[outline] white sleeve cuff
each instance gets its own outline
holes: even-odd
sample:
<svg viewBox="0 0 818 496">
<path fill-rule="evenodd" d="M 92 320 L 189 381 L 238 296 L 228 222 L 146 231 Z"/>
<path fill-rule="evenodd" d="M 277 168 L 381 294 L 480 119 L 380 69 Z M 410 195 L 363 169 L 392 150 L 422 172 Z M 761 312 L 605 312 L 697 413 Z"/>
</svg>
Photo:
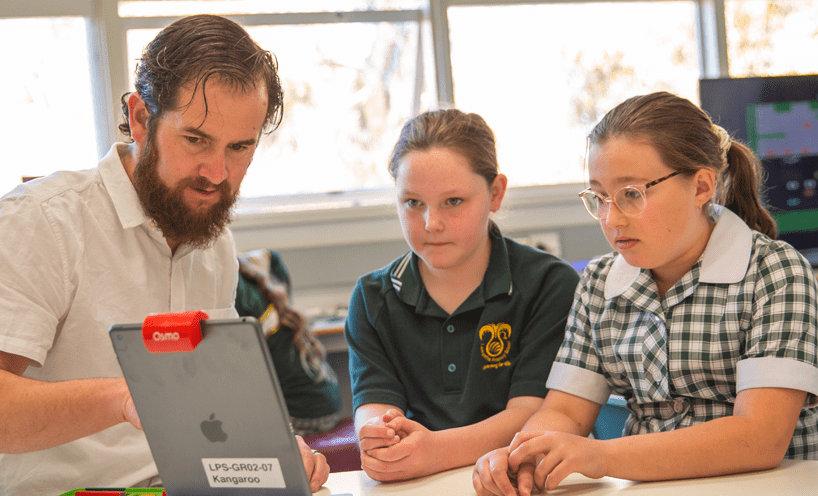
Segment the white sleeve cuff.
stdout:
<svg viewBox="0 0 818 496">
<path fill-rule="evenodd" d="M 818 395 L 818 368 L 808 363 L 786 358 L 772 357 L 761 357 L 742 360 L 737 363 L 737 392 L 747 389 L 756 388 L 786 388 L 799 390 Z"/>
<path fill-rule="evenodd" d="M 559 362 L 554 362 L 549 375 L 546 386 L 549 389 L 557 390 L 583 398 L 602 405 L 607 402 L 612 390 L 604 376 L 580 367 Z"/>
</svg>

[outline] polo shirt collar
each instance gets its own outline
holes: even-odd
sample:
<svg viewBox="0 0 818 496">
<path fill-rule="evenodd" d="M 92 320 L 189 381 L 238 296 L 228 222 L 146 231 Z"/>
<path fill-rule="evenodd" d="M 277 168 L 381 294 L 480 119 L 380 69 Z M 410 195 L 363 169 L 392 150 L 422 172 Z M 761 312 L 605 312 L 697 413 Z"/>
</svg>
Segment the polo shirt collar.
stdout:
<svg viewBox="0 0 818 496">
<path fill-rule="evenodd" d="M 729 284 L 741 281 L 744 277 L 749 266 L 754 234 L 744 221 L 731 211 L 720 205 L 712 205 L 710 214 L 717 222 L 699 262 L 700 266 L 698 279 L 700 283 Z M 606 279 L 604 295 L 607 300 L 621 295 L 639 279 L 641 274 L 645 277 L 650 277 L 649 271 L 636 267 L 630 266 L 621 255 L 617 255 Z"/>
<path fill-rule="evenodd" d="M 490 233 L 491 247 L 490 260 L 481 286 L 484 301 L 488 300 L 500 295 L 511 295 L 513 291 L 513 286 L 511 274 L 511 268 L 505 239 L 500 233 Z M 399 260 L 390 273 L 391 282 L 400 299 L 410 305 L 417 306 L 424 288 L 419 269 L 419 259 L 415 253 L 410 251 Z"/>
<path fill-rule="evenodd" d="M 115 143 L 106 155 L 100 162 L 98 168 L 103 182 L 112 200 L 116 212 L 122 225 L 126 229 L 149 223 L 150 219 L 143 210 L 134 187 L 124 168 L 120 157 L 127 153 L 128 143 Z"/>
<path fill-rule="evenodd" d="M 417 266 L 417 257 L 411 250 L 401 258 L 390 273 L 390 277 L 393 287 L 401 300 L 412 305 L 416 305 L 420 294 L 420 277 Z"/>
<path fill-rule="evenodd" d="M 483 282 L 484 298 L 488 300 L 501 295 L 511 295 L 513 291 L 513 285 L 511 273 L 511 266 L 508 254 L 505 238 L 496 231 L 490 233 L 490 239 L 492 243 L 492 250 L 490 256 L 489 264 Z"/>
</svg>

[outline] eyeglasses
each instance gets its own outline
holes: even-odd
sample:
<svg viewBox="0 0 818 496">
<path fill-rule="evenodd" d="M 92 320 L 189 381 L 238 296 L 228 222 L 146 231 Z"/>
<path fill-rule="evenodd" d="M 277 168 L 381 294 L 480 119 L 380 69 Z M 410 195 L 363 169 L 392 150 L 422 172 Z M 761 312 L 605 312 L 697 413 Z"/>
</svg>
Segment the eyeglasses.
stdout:
<svg viewBox="0 0 818 496">
<path fill-rule="evenodd" d="M 609 204 L 614 203 L 621 212 L 629 216 L 637 216 L 644 212 L 647 204 L 647 200 L 645 194 L 646 190 L 660 183 L 681 173 L 683 171 L 677 171 L 668 175 L 648 183 L 642 186 L 637 185 L 625 186 L 615 191 L 610 199 L 588 188 L 580 192 L 579 195 L 588 213 L 597 220 L 606 218 L 609 210 Z"/>
</svg>

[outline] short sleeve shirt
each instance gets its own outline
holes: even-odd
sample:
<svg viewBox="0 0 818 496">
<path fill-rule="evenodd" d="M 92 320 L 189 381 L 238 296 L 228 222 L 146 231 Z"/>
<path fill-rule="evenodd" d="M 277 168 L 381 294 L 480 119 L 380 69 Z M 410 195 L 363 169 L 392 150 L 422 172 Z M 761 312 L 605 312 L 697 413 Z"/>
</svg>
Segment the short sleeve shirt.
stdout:
<svg viewBox="0 0 818 496">
<path fill-rule="evenodd" d="M 545 380 L 563 337 L 567 315 L 579 276 L 570 265 L 551 255 L 493 233 L 489 266 L 481 284 L 451 316 L 439 307 L 426 291 L 419 273 L 417 256 L 410 252 L 386 267 L 360 278 L 352 295 L 345 333 L 349 348 L 354 408 L 371 403 L 389 404 L 404 410 L 407 416 L 434 431 L 473 424 L 504 410 L 509 399 L 520 396 L 545 397 Z"/>
<path fill-rule="evenodd" d="M 788 458 L 818 458 L 818 364 L 816 328 L 816 279 L 810 266 L 802 256 L 789 245 L 753 231 L 731 211 L 718 207 L 720 215 L 701 259 L 661 299 L 650 271 L 630 266 L 617 253 L 606 255 L 588 265 L 578 286 L 565 337 L 548 381 L 548 387 L 603 404 L 611 393 L 626 397 L 629 414 L 624 433 L 629 435 L 663 431 L 689 426 L 732 414 L 737 393 L 745 389 L 766 387 L 799 389 L 809 393 L 787 453 Z"/>
<path fill-rule="evenodd" d="M 119 157 L 128 145 L 116 143 L 95 169 L 58 173 L 21 185 L 0 200 L 0 350 L 32 359 L 24 377 L 51 382 L 84 378 L 123 377 L 108 335 L 109 326 L 118 323 L 139 323 L 150 313 L 204 309 L 211 318 L 233 317 L 238 265 L 233 239 L 228 231 L 205 250 L 182 246 L 172 255 L 164 237 L 144 213 Z M 158 474 L 143 433 L 128 424 L 119 424 L 96 434 L 49 449 L 29 453 L 0 455 L 0 495 L 54 495 L 86 485 L 124 487 Z"/>
</svg>

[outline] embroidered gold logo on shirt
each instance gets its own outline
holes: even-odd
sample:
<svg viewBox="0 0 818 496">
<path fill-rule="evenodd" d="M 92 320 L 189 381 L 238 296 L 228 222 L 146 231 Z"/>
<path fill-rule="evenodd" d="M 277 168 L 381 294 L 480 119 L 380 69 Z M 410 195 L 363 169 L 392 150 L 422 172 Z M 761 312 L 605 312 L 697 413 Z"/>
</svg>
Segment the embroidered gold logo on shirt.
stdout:
<svg viewBox="0 0 818 496">
<path fill-rule="evenodd" d="M 483 370 L 490 368 L 498 368 L 504 366 L 511 366 L 510 361 L 504 361 L 508 356 L 511 344 L 510 341 L 512 330 L 510 325 L 505 323 L 497 323 L 495 324 L 487 324 L 481 328 L 478 335 L 481 342 L 481 355 L 489 364 L 483 365 Z"/>
</svg>

